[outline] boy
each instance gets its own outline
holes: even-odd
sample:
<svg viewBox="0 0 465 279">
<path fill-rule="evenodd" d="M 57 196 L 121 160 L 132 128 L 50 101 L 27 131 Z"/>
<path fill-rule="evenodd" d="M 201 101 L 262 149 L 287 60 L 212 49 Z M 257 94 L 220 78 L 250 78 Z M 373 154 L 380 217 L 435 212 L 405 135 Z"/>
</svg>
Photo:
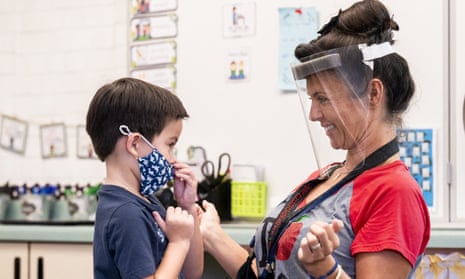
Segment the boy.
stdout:
<svg viewBox="0 0 465 279">
<path fill-rule="evenodd" d="M 165 89 L 134 78 L 121 78 L 100 88 L 91 101 L 87 115 L 86 129 L 92 140 L 96 154 L 106 165 L 106 175 L 104 184 L 99 191 L 94 234 L 93 250 L 94 258 L 94 278 L 187 278 L 200 278 L 203 270 L 203 249 L 195 200 L 197 196 L 197 181 L 192 171 L 187 164 L 176 162 L 173 151 L 182 130 L 182 122 L 188 115 L 183 105 L 177 96 Z M 166 211 L 160 202 L 153 194 L 168 182 L 174 184 L 174 193 L 179 207 L 169 207 Z"/>
</svg>

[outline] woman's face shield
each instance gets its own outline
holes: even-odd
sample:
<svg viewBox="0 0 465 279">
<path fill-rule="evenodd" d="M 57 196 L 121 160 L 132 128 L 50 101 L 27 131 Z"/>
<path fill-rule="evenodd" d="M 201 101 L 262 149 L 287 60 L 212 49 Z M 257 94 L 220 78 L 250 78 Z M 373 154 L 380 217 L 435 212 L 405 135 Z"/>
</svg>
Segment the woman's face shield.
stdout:
<svg viewBox="0 0 465 279">
<path fill-rule="evenodd" d="M 317 165 L 321 169 L 333 162 L 340 162 L 344 160 L 346 151 L 351 152 L 359 158 L 358 163 L 362 163 L 367 156 L 361 146 L 367 136 L 367 128 L 370 120 L 369 95 L 371 87 L 373 60 L 393 52 L 389 42 L 384 44 L 368 46 L 360 45 L 350 46 L 319 53 L 310 57 L 305 61 L 291 67 L 293 71 L 299 97 L 303 111 Z M 348 166 L 352 168 L 356 166 Z"/>
</svg>

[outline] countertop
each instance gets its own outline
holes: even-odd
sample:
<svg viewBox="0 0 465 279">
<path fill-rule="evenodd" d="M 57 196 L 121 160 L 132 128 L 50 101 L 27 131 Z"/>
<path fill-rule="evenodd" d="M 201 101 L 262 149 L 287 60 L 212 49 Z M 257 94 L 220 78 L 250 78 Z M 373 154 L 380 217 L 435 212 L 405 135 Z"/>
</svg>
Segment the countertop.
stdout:
<svg viewBox="0 0 465 279">
<path fill-rule="evenodd" d="M 4 224 L 0 226 L 0 242 L 51 242 L 74 243 L 92 243 L 93 229 L 93 225 L 34 225 Z M 427 248 L 465 248 L 465 228 L 433 228 L 431 232 L 431 238 Z M 248 245 L 250 240 L 254 234 L 257 224 L 249 222 L 232 223 L 222 224 L 222 226 L 229 235 L 239 243 L 243 245 Z"/>
</svg>

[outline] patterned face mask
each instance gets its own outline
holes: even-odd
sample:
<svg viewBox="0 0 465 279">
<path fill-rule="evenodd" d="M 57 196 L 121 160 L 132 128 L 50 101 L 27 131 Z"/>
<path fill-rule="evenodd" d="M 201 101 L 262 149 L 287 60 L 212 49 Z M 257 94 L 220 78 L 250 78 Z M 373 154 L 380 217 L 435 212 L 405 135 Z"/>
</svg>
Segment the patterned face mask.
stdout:
<svg viewBox="0 0 465 279">
<path fill-rule="evenodd" d="M 145 196 L 151 195 L 159 190 L 163 186 L 170 181 L 174 179 L 174 169 L 173 165 L 169 163 L 167 159 L 155 148 L 145 137 L 141 136 L 144 141 L 152 148 L 152 152 L 146 156 L 138 158 L 139 167 L 141 179 L 140 188 L 140 193 Z M 119 129 L 122 134 L 127 136 L 132 133 L 126 125 L 121 125 Z"/>
</svg>

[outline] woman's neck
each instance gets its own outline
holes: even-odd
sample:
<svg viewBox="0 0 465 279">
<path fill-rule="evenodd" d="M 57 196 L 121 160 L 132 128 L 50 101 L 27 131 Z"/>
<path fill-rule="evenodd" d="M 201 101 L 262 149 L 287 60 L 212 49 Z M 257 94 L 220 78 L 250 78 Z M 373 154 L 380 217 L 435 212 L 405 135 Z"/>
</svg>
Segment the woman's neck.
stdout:
<svg viewBox="0 0 465 279">
<path fill-rule="evenodd" d="M 378 149 L 386 144 L 392 140 L 396 135 L 395 129 L 389 128 L 391 129 L 381 129 L 371 134 L 367 134 L 364 140 L 359 141 L 356 146 L 348 150 L 346 156 L 345 164 L 345 168 L 350 170 L 354 168 L 361 162 Z M 390 162 L 395 155 L 388 159 Z M 398 153 L 396 157 L 398 159 Z"/>
</svg>

